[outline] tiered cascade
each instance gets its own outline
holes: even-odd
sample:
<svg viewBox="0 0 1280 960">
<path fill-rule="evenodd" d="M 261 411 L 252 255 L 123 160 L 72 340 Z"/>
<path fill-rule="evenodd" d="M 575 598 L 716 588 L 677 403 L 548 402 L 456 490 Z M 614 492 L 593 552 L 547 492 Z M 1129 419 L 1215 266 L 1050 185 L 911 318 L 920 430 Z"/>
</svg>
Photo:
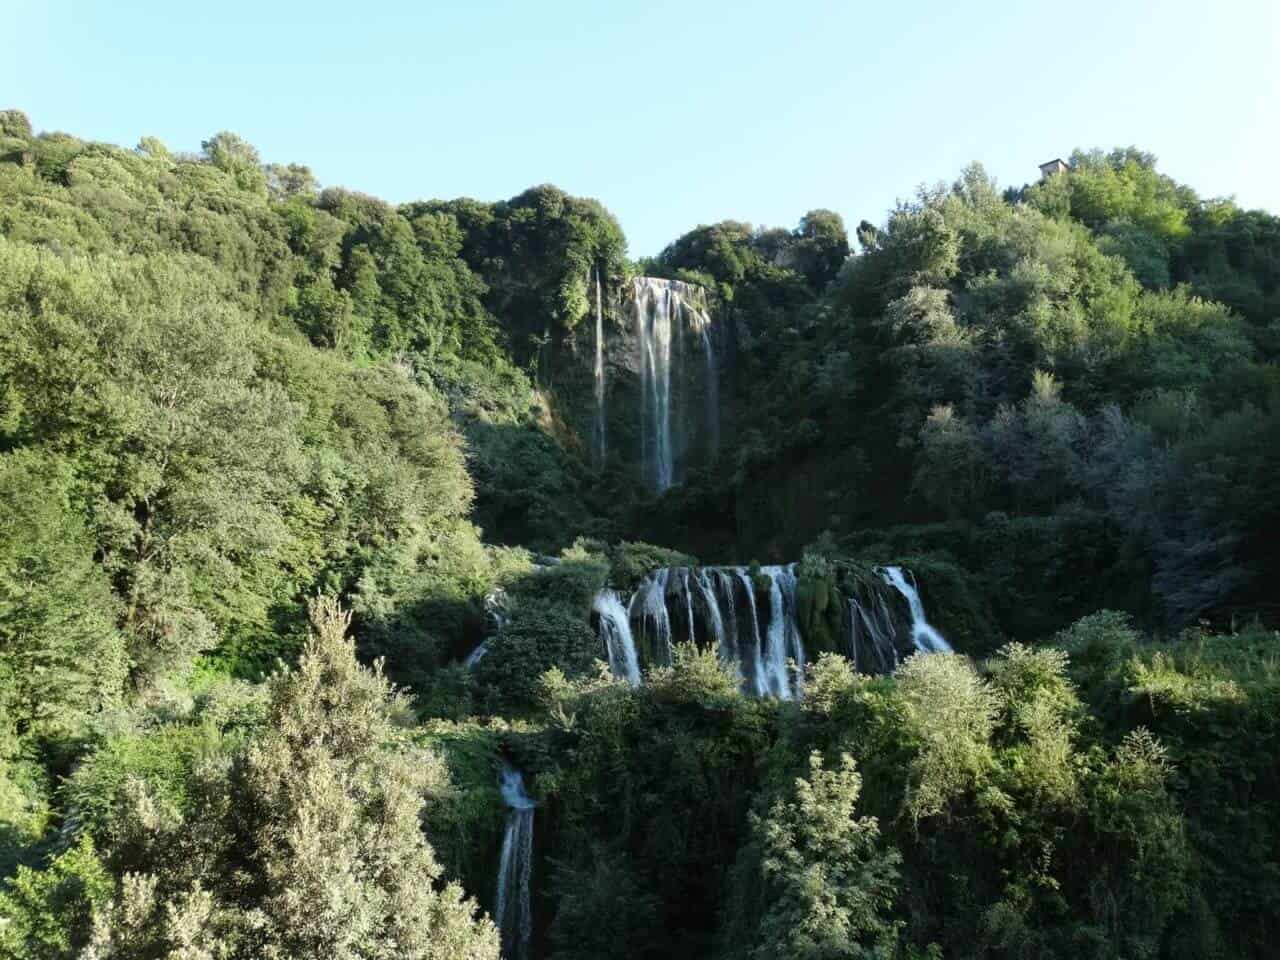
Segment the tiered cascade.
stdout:
<svg viewBox="0 0 1280 960">
<path fill-rule="evenodd" d="M 796 563 L 750 569 L 742 566 L 661 568 L 648 575 L 627 599 L 611 588 L 598 592 L 592 610 L 604 655 L 615 675 L 639 686 L 642 667 L 671 664 L 675 644 L 688 641 L 718 651 L 724 660 L 736 664 L 745 692 L 787 700 L 801 695 L 806 659 L 827 641 L 805 637 L 801 586 Z M 948 642 L 928 623 L 914 578 L 899 567 L 883 567 L 871 577 L 854 578 L 846 585 L 833 643 L 862 673 L 892 673 L 902 658 L 914 652 L 929 653 L 951 652 Z"/>
</svg>

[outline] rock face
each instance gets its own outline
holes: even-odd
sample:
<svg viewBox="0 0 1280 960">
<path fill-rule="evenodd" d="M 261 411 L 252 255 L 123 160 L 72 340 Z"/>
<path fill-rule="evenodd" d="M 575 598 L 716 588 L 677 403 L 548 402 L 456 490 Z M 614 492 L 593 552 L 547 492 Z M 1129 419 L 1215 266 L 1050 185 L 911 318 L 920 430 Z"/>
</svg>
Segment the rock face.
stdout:
<svg viewBox="0 0 1280 960">
<path fill-rule="evenodd" d="M 596 469 L 616 469 L 633 475 L 639 485 L 657 494 L 680 482 L 694 469 L 711 465 L 723 445 L 731 441 L 733 422 L 728 385 L 735 345 L 731 324 L 719 318 L 703 287 L 678 281 L 638 276 L 613 287 L 593 274 L 589 299 L 592 315 L 559 343 L 550 345 L 549 362 L 545 370 L 559 418 L 569 425 Z"/>
</svg>

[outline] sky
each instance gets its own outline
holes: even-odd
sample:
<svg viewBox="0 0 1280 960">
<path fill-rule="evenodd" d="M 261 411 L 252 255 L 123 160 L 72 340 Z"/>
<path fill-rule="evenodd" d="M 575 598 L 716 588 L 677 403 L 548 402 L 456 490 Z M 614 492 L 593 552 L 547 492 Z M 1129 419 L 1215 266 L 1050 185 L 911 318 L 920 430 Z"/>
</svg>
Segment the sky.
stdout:
<svg viewBox="0 0 1280 960">
<path fill-rule="evenodd" d="M 851 228 L 864 218 L 880 224 L 895 203 L 979 160 L 1003 186 L 1034 180 L 1039 163 L 1079 148 L 1137 145 L 1159 156 L 1161 169 L 1207 196 L 1234 195 L 1241 205 L 1280 212 L 1280 2 L 1276 0 L 1137 0 L 792 2 L 662 2 L 357 0 L 344 3 L 227 0 L 199 4 L 170 0 L 0 0 L 0 106 L 24 109 L 35 127 L 126 145 L 156 135 L 173 150 L 191 150 L 217 130 L 232 130 L 256 145 L 265 161 L 307 163 L 323 184 L 350 187 L 394 202 L 462 196 L 499 201 L 545 181 L 603 202 L 620 220 L 634 256 L 650 255 L 697 224 L 729 219 L 793 228 L 810 208 L 833 208 Z"/>
</svg>

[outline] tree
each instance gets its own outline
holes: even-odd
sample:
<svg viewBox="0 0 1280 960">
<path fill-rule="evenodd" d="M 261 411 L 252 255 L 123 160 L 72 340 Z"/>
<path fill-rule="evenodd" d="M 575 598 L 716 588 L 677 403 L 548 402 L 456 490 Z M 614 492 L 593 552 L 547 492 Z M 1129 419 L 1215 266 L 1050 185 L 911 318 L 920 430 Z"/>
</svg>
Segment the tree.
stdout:
<svg viewBox="0 0 1280 960">
<path fill-rule="evenodd" d="M 79 725 L 89 714 L 122 694 L 126 665 L 123 640 L 116 628 L 117 605 L 102 570 L 93 562 L 93 545 L 71 503 L 71 472 L 67 464 L 35 448 L 0 455 L 0 714 L 16 724 L 19 735 Z"/>
<path fill-rule="evenodd" d="M 207 162 L 232 176 L 241 189 L 257 193 L 265 192 L 267 184 L 267 175 L 262 169 L 260 155 L 255 147 L 238 135 L 227 131 L 221 131 L 201 143 L 202 152 Z"/>
<path fill-rule="evenodd" d="M 913 490 L 934 507 L 941 510 L 949 519 L 969 515 L 980 500 L 985 488 L 985 464 L 979 437 L 967 421 L 956 415 L 953 407 L 949 404 L 934 407 L 920 432 L 920 448 L 917 458 Z"/>
<path fill-rule="evenodd" d="M 288 540 L 282 507 L 301 469 L 296 410 L 279 387 L 255 375 L 254 332 L 245 314 L 227 303 L 217 285 L 199 277 L 176 258 L 65 258 L 0 240 L 0 326 L 4 331 L 0 359 L 13 416 L 5 431 L 11 443 L 40 444 L 75 458 L 79 481 L 94 492 L 91 521 L 102 565 L 125 604 L 122 616 L 134 676 L 139 682 L 188 663 L 191 656 L 216 644 L 214 610 L 221 622 L 262 617 L 263 598 L 252 590 L 246 558 L 269 557 Z"/>
<path fill-rule="evenodd" d="M 847 233 L 842 218 L 831 210 L 818 209 L 809 212 L 802 218 L 796 231 L 799 268 L 814 289 L 819 292 L 836 276 L 850 252 Z"/>
<path fill-rule="evenodd" d="M 826 771 L 820 754 L 814 752 L 809 759 L 809 779 L 797 778 L 791 798 L 776 799 L 765 818 L 752 818 L 752 831 L 760 848 L 765 909 L 751 956 L 762 960 L 783 957 L 793 960 L 835 960 L 854 957 L 887 958 L 894 955 L 898 927 L 887 916 L 895 898 L 901 857 L 895 850 L 883 848 L 876 818 L 855 816 L 862 783 L 851 756 L 843 754 L 838 769 Z"/>
<path fill-rule="evenodd" d="M 52 860 L 47 869 L 37 870 L 22 865 L 0 893 L 0 960 L 72 960 L 86 944 L 92 910 L 109 900 L 113 884 L 112 878 L 96 854 L 91 839 L 83 833 L 78 841 Z"/>
<path fill-rule="evenodd" d="M 346 632 L 350 620 L 334 599 L 321 597 L 311 604 L 313 630 L 297 667 L 272 679 L 268 729 L 228 766 L 203 769 L 192 786 L 199 798 L 189 817 L 160 805 L 139 784 L 132 787 L 118 857 L 124 881 L 110 904 L 98 912 L 88 956 L 100 960 L 142 957 L 329 958 L 336 960 L 498 960 L 498 933 L 454 883 L 438 887 L 442 871 L 419 823 L 424 797 L 447 789 L 447 773 L 439 757 L 407 745 L 398 731 L 409 704 L 381 675 L 381 666 L 360 667 Z"/>
</svg>

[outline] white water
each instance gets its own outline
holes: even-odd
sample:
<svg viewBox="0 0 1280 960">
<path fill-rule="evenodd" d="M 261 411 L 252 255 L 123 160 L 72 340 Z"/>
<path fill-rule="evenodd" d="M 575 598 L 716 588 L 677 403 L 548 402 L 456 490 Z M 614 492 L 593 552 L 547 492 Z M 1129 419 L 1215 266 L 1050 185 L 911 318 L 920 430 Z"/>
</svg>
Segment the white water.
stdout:
<svg viewBox="0 0 1280 960">
<path fill-rule="evenodd" d="M 705 304 L 705 295 L 700 287 L 677 281 L 637 276 L 631 282 L 631 304 L 636 318 L 641 386 L 641 460 L 646 482 L 653 489 L 660 492 L 673 486 L 677 475 L 677 453 L 673 435 L 673 399 L 671 370 L 673 347 L 687 330 L 698 337 L 703 347 L 707 402 L 704 414 L 708 444 L 715 450 L 719 433 L 718 374 L 714 350 L 708 332 L 710 320 Z M 683 419 L 687 424 L 692 418 L 684 411 Z"/>
<path fill-rule="evenodd" d="M 887 566 L 880 569 L 881 577 L 896 589 L 907 600 L 912 620 L 912 640 L 917 650 L 929 653 L 953 653 L 951 646 L 939 632 L 928 623 L 918 591 L 913 581 L 909 583 L 899 566 Z"/>
<path fill-rule="evenodd" d="M 739 646 L 739 659 L 744 663 L 743 672 L 749 672 L 754 678 L 754 689 L 757 694 L 763 694 L 759 681 L 759 666 L 762 650 L 759 616 L 756 607 L 754 586 L 745 568 L 733 568 L 742 586 L 750 614 L 751 632 L 749 648 L 745 650 Z M 744 658 L 743 653 L 748 654 Z"/>
<path fill-rule="evenodd" d="M 508 620 L 508 599 L 505 589 L 498 587 L 485 596 L 483 601 L 486 629 L 486 638 L 472 650 L 463 662 L 465 668 L 471 671 L 489 652 L 491 639 L 502 634 Z"/>
<path fill-rule="evenodd" d="M 642 459 L 648 474 L 648 479 L 654 490 L 663 491 L 672 485 L 674 477 L 670 408 L 670 372 L 672 321 L 672 296 L 669 284 L 647 278 L 635 278 L 633 282 L 633 300 L 636 310 L 642 397 L 641 422 Z"/>
<path fill-rule="evenodd" d="M 864 673 L 892 673 L 897 667 L 899 662 L 897 650 L 894 642 L 892 621 L 882 595 L 876 594 L 870 611 L 863 607 L 856 597 L 849 598 L 847 615 L 848 647 L 856 669 Z"/>
<path fill-rule="evenodd" d="M 599 466 L 603 467 L 607 456 L 606 414 L 605 405 L 604 333 L 603 326 L 602 291 L 598 268 L 593 270 L 595 283 L 595 349 L 594 372 L 594 390 L 596 409 L 596 448 Z"/>
<path fill-rule="evenodd" d="M 695 582 L 704 605 L 714 642 L 722 657 L 730 659 L 731 653 L 727 645 L 723 617 L 720 610 L 720 605 L 715 596 L 715 588 L 710 579 L 710 574 L 705 570 L 699 570 L 695 578 Z M 731 592 L 727 597 L 731 616 L 733 609 L 733 600 Z"/>
<path fill-rule="evenodd" d="M 501 854 L 495 899 L 494 921 L 501 934 L 504 958 L 511 960 L 528 960 L 532 935 L 532 919 L 530 885 L 532 871 L 534 802 L 526 793 L 520 772 L 504 764 L 500 777 L 500 788 L 504 801 L 509 809 Z"/>
<path fill-rule="evenodd" d="M 633 595 L 629 605 L 630 618 L 639 620 L 641 638 L 648 643 L 651 638 L 655 641 L 652 648 L 665 664 L 669 664 L 672 659 L 672 643 L 670 618 L 666 604 L 666 591 L 670 573 L 669 569 L 663 568 L 648 576 Z"/>
<path fill-rule="evenodd" d="M 769 566 L 761 569 L 770 581 L 770 613 L 766 645 L 761 663 L 757 673 L 757 685 L 759 693 L 785 699 L 793 699 L 799 691 L 800 679 L 803 675 L 805 655 L 796 618 L 795 600 L 796 578 L 793 566 Z M 794 661 L 797 670 L 795 685 L 792 681 L 789 659 Z"/>
<path fill-rule="evenodd" d="M 706 414 L 707 440 L 710 451 L 718 451 L 720 442 L 719 401 L 719 378 L 716 357 L 709 333 L 709 318 L 703 313 L 700 321 L 699 332 L 704 354 L 706 395 Z"/>
<path fill-rule="evenodd" d="M 598 632 L 613 673 L 639 687 L 642 665 L 672 663 L 674 644 L 689 641 L 718 652 L 722 660 L 735 665 L 745 693 L 791 700 L 802 696 L 807 653 L 799 623 L 797 565 L 768 565 L 759 569 L 760 591 L 746 566 L 659 568 L 643 579 L 629 599 L 608 588 L 599 592 L 593 602 Z M 853 659 L 855 668 L 864 673 L 887 674 L 897 669 L 900 653 L 913 649 L 925 653 L 951 652 L 951 646 L 927 620 L 914 578 L 899 567 L 883 567 L 871 582 L 861 581 L 854 596 L 845 596 L 845 654 Z M 910 623 L 897 606 L 895 594 L 905 598 L 910 612 Z"/>
<path fill-rule="evenodd" d="M 598 626 L 604 645 L 609 665 L 614 675 L 626 680 L 634 687 L 641 685 L 641 676 L 637 653 L 632 635 L 628 610 L 615 590 L 605 588 L 596 593 L 593 603 L 593 609 L 598 617 Z"/>
</svg>

